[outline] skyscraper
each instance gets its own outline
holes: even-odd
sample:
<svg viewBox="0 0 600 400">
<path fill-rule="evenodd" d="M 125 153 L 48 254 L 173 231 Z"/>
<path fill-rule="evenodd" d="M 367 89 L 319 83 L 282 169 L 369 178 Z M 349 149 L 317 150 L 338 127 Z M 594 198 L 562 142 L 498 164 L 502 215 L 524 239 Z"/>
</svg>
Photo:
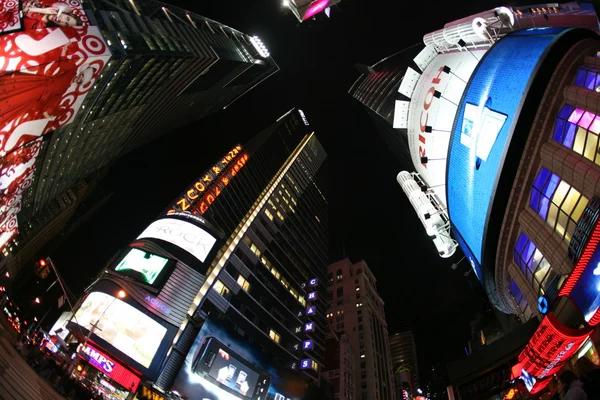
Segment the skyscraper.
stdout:
<svg viewBox="0 0 600 400">
<path fill-rule="evenodd" d="M 348 336 L 354 355 L 354 380 L 355 394 L 353 398 L 363 400 L 395 400 L 393 374 L 387 328 L 384 311 L 384 304 L 376 289 L 376 279 L 364 261 L 354 264 L 346 258 L 328 266 L 328 298 L 327 317 L 330 329 L 339 334 L 344 333 Z"/>
<path fill-rule="evenodd" d="M 83 340 L 81 357 L 87 369 L 95 366 L 85 349 L 91 348 L 131 372 L 136 378 L 114 383 L 129 389 L 130 382 L 148 379 L 164 390 L 173 389 L 192 400 L 229 393 L 254 400 L 287 398 L 299 399 L 310 382 L 319 383 L 325 348 L 325 314 L 327 242 L 326 154 L 301 110 L 292 109 L 244 146 L 236 146 L 182 192 L 132 244 L 117 255 L 82 300 L 70 327 L 75 336 L 80 328 L 88 332 L 91 343 Z M 124 316 L 149 330 L 136 330 L 136 340 L 146 344 L 143 350 L 132 349 L 121 339 L 101 329 L 109 324 L 118 330 Z M 102 310 L 100 319 L 94 310 Z M 120 290 L 127 294 L 119 298 Z"/>
<path fill-rule="evenodd" d="M 416 347 L 412 331 L 405 331 L 390 335 L 389 339 L 393 372 L 396 391 L 396 399 L 403 400 L 402 393 L 406 389 L 411 396 L 419 387 L 419 375 L 417 354 Z"/>
<path fill-rule="evenodd" d="M 23 78 L 13 84 L 32 90 L 26 81 L 31 75 L 23 75 L 22 70 L 28 65 L 40 65 L 35 79 L 53 80 L 42 100 L 26 102 L 19 96 L 9 99 L 11 112 L 4 113 L 0 123 L 8 133 L 0 144 L 0 187 L 7 199 L 0 212 L 0 250 L 15 238 L 19 244 L 17 220 L 22 224 L 35 223 L 36 217 L 54 199 L 64 195 L 73 186 L 97 176 L 98 172 L 132 150 L 168 132 L 225 108 L 279 69 L 260 40 L 201 16 L 154 0 L 106 1 L 85 0 L 69 2 L 69 7 L 63 10 L 75 26 L 64 27 L 34 23 L 37 13 L 28 9 L 30 5 L 16 6 L 14 26 L 5 28 L 1 37 L 6 58 L 15 59 L 2 70 Z M 5 172 L 14 168 L 21 174 L 9 174 Z M 10 30 L 22 25 L 26 28 L 21 31 Z M 14 152 L 20 152 L 19 157 L 10 157 Z"/>
</svg>

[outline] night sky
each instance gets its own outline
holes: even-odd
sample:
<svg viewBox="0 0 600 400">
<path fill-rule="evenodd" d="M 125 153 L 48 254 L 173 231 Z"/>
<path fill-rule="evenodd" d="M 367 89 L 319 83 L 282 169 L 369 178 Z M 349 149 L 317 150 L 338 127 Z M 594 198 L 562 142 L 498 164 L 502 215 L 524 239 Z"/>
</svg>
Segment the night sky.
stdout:
<svg viewBox="0 0 600 400">
<path fill-rule="evenodd" d="M 484 303 L 479 301 L 482 291 L 474 275 L 464 276 L 469 264 L 463 260 L 456 271 L 449 267 L 462 258 L 459 250 L 451 260 L 440 258 L 395 178 L 400 170 L 413 167 L 398 165 L 378 135 L 365 109 L 346 92 L 360 73 L 354 67 L 355 63 L 372 64 L 387 56 L 421 42 L 424 34 L 441 27 L 445 23 L 501 4 L 487 0 L 469 3 L 385 0 L 345 0 L 332 9 L 331 20 L 320 19 L 299 26 L 291 13 L 281 6 L 280 0 L 251 0 L 191 1 L 179 0 L 172 3 L 261 38 L 282 70 L 225 110 L 164 137 L 132 153 L 116 164 L 101 185 L 105 193 L 114 193 L 108 204 L 51 255 L 73 291 L 78 296 L 110 257 L 121 247 L 133 240 L 182 189 L 233 145 L 244 142 L 268 126 L 292 107 L 302 108 L 330 157 L 330 233 L 331 263 L 346 256 L 354 261 L 365 260 L 378 280 L 377 285 L 386 306 L 389 333 L 412 328 L 416 338 L 420 367 L 423 373 L 432 363 L 460 358 L 469 336 L 469 322 Z"/>
</svg>

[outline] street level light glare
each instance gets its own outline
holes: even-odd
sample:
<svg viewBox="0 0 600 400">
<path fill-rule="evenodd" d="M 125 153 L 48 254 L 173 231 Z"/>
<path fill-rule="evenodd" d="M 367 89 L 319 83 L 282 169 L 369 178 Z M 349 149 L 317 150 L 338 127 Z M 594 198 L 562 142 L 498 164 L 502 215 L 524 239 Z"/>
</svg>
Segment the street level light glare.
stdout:
<svg viewBox="0 0 600 400">
<path fill-rule="evenodd" d="M 10 276 L 9 271 L 8 273 L 7 271 L 5 275 L 8 279 Z"/>
<path fill-rule="evenodd" d="M 290 3 L 289 4 L 289 0 L 283 0 L 282 5 L 285 7 L 289 7 Z"/>
<path fill-rule="evenodd" d="M 120 290 L 117 295 L 118 297 L 122 299 L 126 297 L 126 292 L 124 290 Z"/>
<path fill-rule="evenodd" d="M 40 302 L 40 298 L 38 297 L 36 297 L 34 301 L 35 301 L 35 303 L 39 304 Z"/>
</svg>

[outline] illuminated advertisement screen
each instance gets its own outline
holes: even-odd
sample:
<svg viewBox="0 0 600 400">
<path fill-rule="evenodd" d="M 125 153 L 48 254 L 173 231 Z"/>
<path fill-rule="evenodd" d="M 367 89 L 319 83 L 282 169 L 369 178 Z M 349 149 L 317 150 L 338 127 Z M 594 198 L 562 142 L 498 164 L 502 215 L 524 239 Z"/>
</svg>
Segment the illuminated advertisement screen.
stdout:
<svg viewBox="0 0 600 400">
<path fill-rule="evenodd" d="M 0 28 L 3 33 L 0 37 L 0 84 L 4 94 L 0 100 L 0 157 L 44 134 L 66 125 L 74 119 L 88 93 L 110 57 L 110 52 L 97 27 L 91 26 L 81 5 L 77 0 L 61 1 L 21 1 L 23 17 L 21 21 L 16 20 L 13 13 L 19 1 L 2 1 L 4 13 L 0 15 Z M 20 31 L 12 31 L 18 24 Z"/>
<path fill-rule="evenodd" d="M 115 266 L 114 271 L 126 276 L 130 277 L 139 282 L 156 287 L 162 284 L 168 276 L 175 261 L 137 249 L 130 249 L 122 260 Z"/>
<path fill-rule="evenodd" d="M 20 210 L 22 195 L 27 188 L 31 185 L 35 168 L 35 164 L 41 147 L 41 139 L 37 139 L 12 151 L 7 155 L 0 159 L 0 205 L 0 251 L 18 234 L 18 226 L 17 215 Z M 2 132 L 0 132 L 0 140 L 2 140 Z"/>
<path fill-rule="evenodd" d="M 498 41 L 486 54 L 471 77 L 460 104 L 454 122 L 448 155 L 447 176 L 447 195 L 449 215 L 453 225 L 463 239 L 461 246 L 466 254 L 471 253 L 479 265 L 482 261 L 483 236 L 486 229 L 488 216 L 492 205 L 499 177 L 513 132 L 532 79 L 541 60 L 564 29 L 531 29 L 513 33 Z"/>
<path fill-rule="evenodd" d="M 314 0 L 310 5 L 305 13 L 302 20 L 306 20 L 321 12 L 325 10 L 325 9 L 328 5 L 330 1 L 331 0 Z"/>
<path fill-rule="evenodd" d="M 23 24 L 20 15 L 21 8 L 20 5 L 20 1 L 16 0 L 0 0 L 0 34 L 4 34 L 12 32 L 18 30 L 22 30 Z"/>
<path fill-rule="evenodd" d="M 139 235 L 137 239 L 141 239 L 150 238 L 162 240 L 172 244 L 186 251 L 200 261 L 204 262 L 212 249 L 216 242 L 216 238 L 204 230 L 193 223 L 178 219 L 172 218 L 162 218 L 154 222 L 149 226 Z"/>
<path fill-rule="evenodd" d="M 277 366 L 268 356 L 234 332 L 230 332 L 218 321 L 212 318 L 208 318 L 199 332 L 173 385 L 172 389 L 188 400 L 281 400 L 285 399 L 296 400 L 302 399 L 308 387 L 307 382 L 296 373 L 283 366 Z"/>
<path fill-rule="evenodd" d="M 92 330 L 92 324 L 97 325 L 93 333 L 146 368 L 149 367 L 166 333 L 166 328 L 145 314 L 128 304 L 108 294 L 100 292 L 93 292 L 88 295 L 75 315 L 74 321 L 88 330 Z"/>
<path fill-rule="evenodd" d="M 600 307 L 600 246 L 596 246 L 586 266 L 578 280 L 571 291 L 570 297 L 574 303 L 582 313 L 587 322 L 595 325 L 598 321 L 591 321 Z"/>
</svg>

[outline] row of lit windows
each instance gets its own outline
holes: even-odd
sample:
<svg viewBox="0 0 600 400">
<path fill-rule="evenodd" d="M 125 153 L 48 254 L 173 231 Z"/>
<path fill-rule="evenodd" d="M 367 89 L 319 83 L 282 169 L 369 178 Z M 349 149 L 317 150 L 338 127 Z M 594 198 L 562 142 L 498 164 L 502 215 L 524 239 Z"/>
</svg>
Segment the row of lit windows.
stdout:
<svg viewBox="0 0 600 400">
<path fill-rule="evenodd" d="M 521 233 L 514 248 L 514 258 L 515 262 L 520 268 L 524 275 L 539 297 L 545 295 L 549 291 L 553 291 L 559 288 L 561 281 L 560 276 L 553 271 L 549 263 L 534 243 L 529 239 L 525 233 Z"/>
<path fill-rule="evenodd" d="M 555 124 L 553 134 L 553 139 L 568 148 L 590 160 L 600 166 L 600 157 L 598 156 L 599 146 L 600 122 L 600 116 L 588 111 L 565 104 L 559 112 L 555 120 Z"/>
<path fill-rule="evenodd" d="M 282 277 L 280 273 L 266 257 L 262 253 L 258 247 L 254 244 L 248 236 L 245 236 L 243 239 L 245 243 L 249 246 L 250 250 L 258 257 L 265 266 L 271 273 L 289 292 L 303 307 L 306 306 L 306 302 L 305 298 L 294 289 L 284 277 Z"/>
</svg>

